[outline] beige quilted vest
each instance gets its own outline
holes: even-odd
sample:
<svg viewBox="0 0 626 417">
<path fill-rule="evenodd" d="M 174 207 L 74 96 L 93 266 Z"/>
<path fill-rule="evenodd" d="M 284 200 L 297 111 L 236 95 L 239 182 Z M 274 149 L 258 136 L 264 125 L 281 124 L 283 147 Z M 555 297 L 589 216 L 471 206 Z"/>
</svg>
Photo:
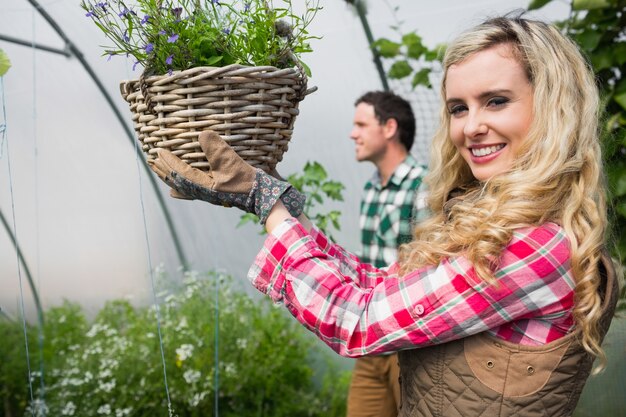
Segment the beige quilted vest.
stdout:
<svg viewBox="0 0 626 417">
<path fill-rule="evenodd" d="M 399 352 L 401 391 L 402 399 L 399 417 L 568 417 L 572 415 L 583 387 L 590 373 L 594 359 L 582 348 L 578 338 L 579 332 L 574 332 L 558 340 L 542 346 L 525 346 L 506 342 L 486 334 L 481 334 L 436 346 Z M 603 276 L 604 291 L 601 330 L 603 338 L 613 316 L 619 290 L 614 269 L 609 259 L 605 256 Z"/>
</svg>

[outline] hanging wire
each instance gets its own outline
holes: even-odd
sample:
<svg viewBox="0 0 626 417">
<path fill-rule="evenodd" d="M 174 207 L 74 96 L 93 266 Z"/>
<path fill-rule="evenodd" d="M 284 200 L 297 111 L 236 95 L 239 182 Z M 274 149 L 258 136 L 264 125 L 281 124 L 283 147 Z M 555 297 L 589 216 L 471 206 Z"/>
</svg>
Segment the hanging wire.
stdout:
<svg viewBox="0 0 626 417">
<path fill-rule="evenodd" d="M 214 350 L 215 372 L 215 382 L 214 405 L 214 413 L 215 417 L 219 417 L 219 288 L 220 274 L 216 273 L 215 296 L 215 326 L 214 337 L 215 345 Z"/>
<path fill-rule="evenodd" d="M 161 328 L 161 320 L 160 311 L 154 278 L 154 272 L 152 266 L 152 261 L 148 229 L 146 219 L 141 176 L 141 162 L 139 159 L 139 153 L 136 157 L 140 193 L 140 201 L 143 221 L 149 273 L 155 313 L 156 313 L 157 329 L 163 371 L 165 390 L 166 394 L 169 417 L 173 417 L 174 413 L 171 402 L 169 390 L 166 366 Z"/>
<path fill-rule="evenodd" d="M 169 389 L 166 366 L 161 326 L 161 319 L 160 310 L 154 277 L 154 272 L 153 268 L 150 244 L 143 193 L 143 184 L 142 180 L 141 169 L 143 162 L 140 158 L 143 154 L 139 147 L 139 139 L 134 140 L 135 150 L 135 158 L 137 170 L 140 202 L 144 231 L 147 256 L 148 268 L 153 299 L 153 304 L 155 311 L 157 325 L 157 329 L 163 374 L 167 403 L 169 417 L 175 417 L 174 411 L 172 407 Z"/>
<path fill-rule="evenodd" d="M 15 200 L 13 190 L 13 183 L 10 159 L 9 144 L 6 133 L 7 129 L 6 107 L 4 85 L 4 76 L 0 76 L 0 92 L 2 96 L 2 112 L 3 116 L 2 131 L 2 146 L 6 145 L 7 165 L 8 169 L 9 187 L 11 199 L 12 218 L 13 224 L 13 234 L 17 241 L 17 228 L 15 214 Z M 20 310 L 22 317 L 22 324 L 23 328 L 28 377 L 28 381 L 30 400 L 31 405 L 35 405 L 33 394 L 32 377 L 27 327 L 25 312 L 21 267 L 19 256 L 16 250 L 17 262 L 17 268 L 19 285 L 20 299 Z M 36 408 L 31 406 L 31 414 L 35 416 Z"/>
<path fill-rule="evenodd" d="M 31 44 L 33 65 L 32 64 L 33 77 L 32 81 L 33 89 L 32 121 L 34 142 L 34 156 L 35 164 L 34 168 L 35 178 L 35 217 L 36 249 L 36 272 L 37 286 L 41 289 L 40 276 L 40 227 L 39 223 L 40 219 L 39 204 L 39 167 L 37 139 L 37 64 L 36 31 L 36 14 L 35 10 L 31 8 L 32 18 L 32 46 Z M 45 399 L 44 356 L 43 354 L 44 348 L 44 332 L 43 323 L 40 322 L 38 328 L 40 388 L 39 399 L 41 406 L 41 416 L 45 417 L 47 411 Z"/>
</svg>

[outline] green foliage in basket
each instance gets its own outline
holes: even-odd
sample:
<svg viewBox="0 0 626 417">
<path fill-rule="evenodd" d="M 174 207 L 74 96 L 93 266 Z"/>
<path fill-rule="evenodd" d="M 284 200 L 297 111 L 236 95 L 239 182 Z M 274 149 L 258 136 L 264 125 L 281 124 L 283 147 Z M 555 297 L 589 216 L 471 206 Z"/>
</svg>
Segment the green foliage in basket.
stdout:
<svg viewBox="0 0 626 417">
<path fill-rule="evenodd" d="M 349 373 L 329 365 L 337 360 L 334 354 L 281 309 L 275 307 L 266 299 L 254 300 L 235 288 L 230 277 L 215 273 L 204 275 L 191 272 L 185 275 L 183 283 L 159 294 L 160 322 L 168 384 L 173 414 L 179 417 L 214 416 L 217 386 L 219 415 L 224 417 L 255 416 L 287 417 L 344 416 Z M 0 319 L 0 398 L 5 416 L 41 415 L 86 417 L 117 416 L 151 417 L 168 413 L 155 309 L 151 307 L 135 307 L 125 299 L 109 302 L 90 322 L 79 305 L 68 303 L 46 311 L 44 350 L 45 396 L 40 389 L 36 329 L 28 328 L 34 392 L 36 406 L 27 407 L 29 396 L 22 322 Z M 216 323 L 219 331 L 216 344 Z M 216 366 L 216 348 L 219 359 Z"/>
<path fill-rule="evenodd" d="M 254 66 L 274 66 L 280 68 L 293 67 L 302 54 L 311 51 L 309 40 L 318 38 L 308 33 L 309 25 L 320 9 L 319 0 L 303 0 L 303 13 L 298 15 L 292 6 L 292 0 L 139 0 L 133 2 L 125 0 L 110 0 L 106 1 L 82 0 L 80 5 L 86 12 L 86 16 L 96 24 L 113 44 L 105 47 L 104 55 L 121 55 L 132 57 L 137 65 L 142 65 L 150 74 L 159 74 L 201 66 L 224 66 L 235 63 Z M 310 74 L 308 68 L 303 64 L 306 71 Z"/>
</svg>

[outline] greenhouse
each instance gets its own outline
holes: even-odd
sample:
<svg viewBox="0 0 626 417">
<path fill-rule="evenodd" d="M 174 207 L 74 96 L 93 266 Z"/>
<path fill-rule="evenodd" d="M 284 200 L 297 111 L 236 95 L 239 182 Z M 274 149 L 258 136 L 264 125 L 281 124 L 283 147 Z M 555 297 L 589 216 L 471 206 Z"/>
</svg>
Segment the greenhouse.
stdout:
<svg viewBox="0 0 626 417">
<path fill-rule="evenodd" d="M 0 392 L 0 416 L 291 416 L 344 416 L 354 360 L 336 354 L 303 327 L 286 311 L 255 290 L 246 277 L 267 236 L 260 224 L 237 209 L 170 197 L 170 188 L 151 171 L 142 148 L 152 131 L 139 138 L 138 119 L 138 105 L 150 110 L 149 102 L 132 103 L 132 95 L 146 92 L 143 63 L 121 53 L 111 53 L 111 39 L 105 36 L 91 10 L 106 11 L 115 1 L 46 0 L 6 0 L 0 3 L 0 221 Z M 391 90 L 411 103 L 416 121 L 415 143 L 410 153 L 419 164 L 427 165 L 440 118 L 441 50 L 461 33 L 490 17 L 526 8 L 530 17 L 549 22 L 571 22 L 564 26 L 589 56 L 598 80 L 608 79 L 602 126 L 609 139 L 603 145 L 609 188 L 611 236 L 624 263 L 626 242 L 621 231 L 626 225 L 626 168 L 623 163 L 626 123 L 626 35 L 623 31 L 626 5 L 622 0 L 555 1 L 501 0 L 419 2 L 410 0 L 282 1 L 259 2 L 293 9 L 293 16 L 309 19 L 300 57 L 299 103 L 271 122 L 271 126 L 293 116 L 280 155 L 268 164 L 308 196 L 305 211 L 334 240 L 353 253 L 361 252 L 359 213 L 364 183 L 375 173 L 372 164 L 357 163 L 352 135 L 356 99 L 371 90 Z M 609 362 L 605 371 L 587 381 L 574 417 L 626 416 L 626 401 L 621 391 L 626 381 L 626 320 L 614 318 L 603 344 Z M 260 1 L 128 1 L 167 5 L 163 9 L 183 4 L 200 4 L 217 9 L 231 3 L 245 11 Z M 614 22 L 623 28 L 611 45 L 601 36 Z M 222 135 L 235 135 L 227 121 L 208 124 Z M 219 57 L 241 77 L 240 57 Z M 164 34 L 163 45 L 175 45 L 178 35 Z M 205 129 L 190 115 L 191 131 Z M 625 309 L 623 286 L 617 310 Z M 195 155 L 205 160 L 198 144 Z M 222 67 L 218 60 L 204 65 Z M 222 29 L 228 36 L 235 26 Z M 161 125 L 171 122 L 161 115 Z"/>
</svg>

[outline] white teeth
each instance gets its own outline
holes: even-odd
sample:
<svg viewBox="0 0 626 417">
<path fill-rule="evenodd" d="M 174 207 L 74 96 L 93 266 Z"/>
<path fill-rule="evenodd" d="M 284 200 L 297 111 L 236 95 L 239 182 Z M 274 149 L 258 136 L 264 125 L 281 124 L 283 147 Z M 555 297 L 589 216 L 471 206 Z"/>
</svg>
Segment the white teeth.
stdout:
<svg viewBox="0 0 626 417">
<path fill-rule="evenodd" d="M 475 156 L 479 157 L 488 155 L 498 151 L 504 147 L 506 145 L 502 144 L 499 144 L 501 145 L 497 145 L 481 148 L 472 148 L 470 149 L 473 156 Z"/>
</svg>

